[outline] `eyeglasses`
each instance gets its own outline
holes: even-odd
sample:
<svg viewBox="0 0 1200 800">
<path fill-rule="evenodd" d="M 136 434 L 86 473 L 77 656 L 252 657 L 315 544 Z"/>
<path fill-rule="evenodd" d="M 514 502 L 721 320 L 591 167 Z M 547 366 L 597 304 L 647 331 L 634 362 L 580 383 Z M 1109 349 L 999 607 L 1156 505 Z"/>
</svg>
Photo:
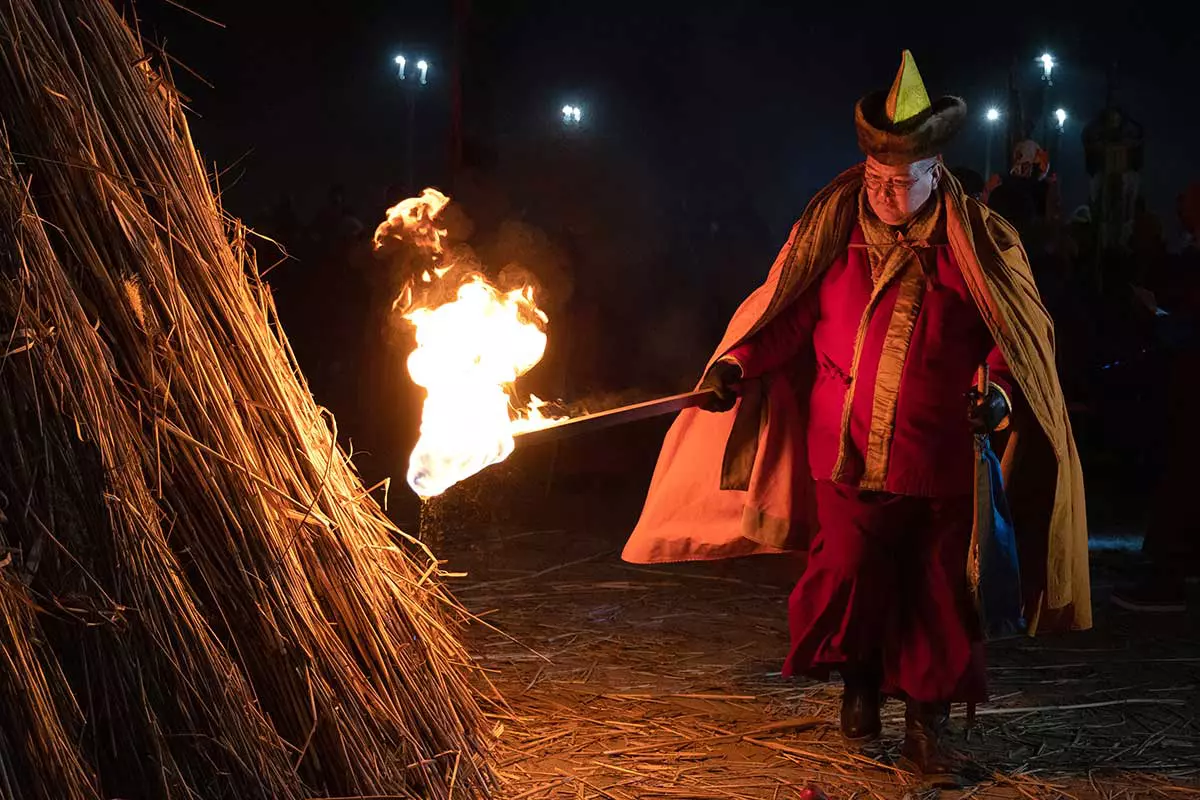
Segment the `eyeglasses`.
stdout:
<svg viewBox="0 0 1200 800">
<path fill-rule="evenodd" d="M 868 175 L 864 177 L 863 183 L 870 192 L 878 193 L 885 190 L 893 194 L 907 193 L 914 187 L 927 175 L 937 167 L 937 162 L 916 177 L 884 179 Z"/>
</svg>

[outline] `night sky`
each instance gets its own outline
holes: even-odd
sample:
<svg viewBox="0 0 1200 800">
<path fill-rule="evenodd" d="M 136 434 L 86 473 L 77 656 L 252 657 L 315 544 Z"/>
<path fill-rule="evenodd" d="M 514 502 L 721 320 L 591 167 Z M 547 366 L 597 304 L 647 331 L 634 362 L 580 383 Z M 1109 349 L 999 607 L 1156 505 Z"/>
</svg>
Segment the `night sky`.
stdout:
<svg viewBox="0 0 1200 800">
<path fill-rule="evenodd" d="M 986 106 L 1003 101 L 1008 70 L 1014 61 L 1031 111 L 1039 87 L 1036 56 L 1047 49 L 1059 59 L 1049 108 L 1062 104 L 1070 114 L 1058 164 L 1068 211 L 1086 199 L 1079 130 L 1103 106 L 1106 65 L 1119 62 L 1118 102 L 1146 127 L 1148 142 L 1144 185 L 1152 206 L 1171 227 L 1174 196 L 1186 181 L 1200 177 L 1200 159 L 1192 145 L 1199 115 L 1193 99 L 1200 28 L 1147 2 L 1117 13 L 1095 4 L 1088 16 L 1063 4 L 876 6 L 840 3 L 474 2 L 464 46 L 463 114 L 470 151 L 483 156 L 530 216 L 538 216 L 538 169 L 553 169 L 546 148 L 578 147 L 577 158 L 594 161 L 585 183 L 603 179 L 635 195 L 626 213 L 667 218 L 678 208 L 752 207 L 778 244 L 812 192 L 856 159 L 852 105 L 864 91 L 889 85 L 904 46 L 913 50 L 931 94 L 953 93 L 967 98 L 973 118 L 946 158 L 982 170 Z M 434 67 L 417 105 L 418 181 L 446 185 L 450 100 L 449 65 L 454 16 L 451 0 L 319 3 L 186 0 L 191 8 L 226 25 L 221 29 L 161 0 L 140 0 L 141 31 L 213 83 L 212 89 L 178 68 L 174 75 L 196 115 L 192 133 L 207 159 L 224 168 L 243 157 L 225 176 L 229 210 L 251 219 L 281 194 L 294 194 L 306 214 L 314 211 L 332 183 L 340 183 L 369 227 L 383 214 L 386 188 L 404 181 L 406 101 L 391 61 L 397 51 L 428 58 Z M 581 130 L 563 131 L 558 114 L 565 102 L 578 102 L 587 116 Z M 998 135 L 992 163 L 1004 159 Z"/>
</svg>

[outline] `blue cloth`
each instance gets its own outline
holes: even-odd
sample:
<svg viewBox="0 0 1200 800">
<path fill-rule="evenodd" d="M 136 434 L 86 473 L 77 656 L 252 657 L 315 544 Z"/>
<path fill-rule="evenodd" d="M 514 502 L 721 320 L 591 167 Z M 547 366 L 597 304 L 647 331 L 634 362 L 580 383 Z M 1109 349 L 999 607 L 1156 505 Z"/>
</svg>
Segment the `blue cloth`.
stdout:
<svg viewBox="0 0 1200 800">
<path fill-rule="evenodd" d="M 978 584 L 976 588 L 976 599 L 984 633 L 987 638 L 998 638 L 1023 632 L 1026 628 L 1023 616 L 1019 565 L 1015 532 L 1004 488 L 999 458 L 991 447 L 987 437 L 976 437 L 978 455 L 976 497 L 977 507 L 975 535 L 978 561 Z"/>
</svg>

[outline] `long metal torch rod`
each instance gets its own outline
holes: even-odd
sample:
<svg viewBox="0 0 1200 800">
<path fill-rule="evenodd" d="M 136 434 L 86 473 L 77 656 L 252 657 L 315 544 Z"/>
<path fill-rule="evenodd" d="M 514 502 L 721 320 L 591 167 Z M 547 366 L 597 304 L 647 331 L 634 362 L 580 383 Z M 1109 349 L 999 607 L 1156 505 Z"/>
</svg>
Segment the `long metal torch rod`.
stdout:
<svg viewBox="0 0 1200 800">
<path fill-rule="evenodd" d="M 713 394 L 710 389 L 666 397 L 617 408 L 564 421 L 548 427 L 518 434 L 514 437 L 517 445 L 521 447 L 556 441 L 581 434 L 592 433 L 618 425 L 673 413 L 700 405 Z"/>
</svg>

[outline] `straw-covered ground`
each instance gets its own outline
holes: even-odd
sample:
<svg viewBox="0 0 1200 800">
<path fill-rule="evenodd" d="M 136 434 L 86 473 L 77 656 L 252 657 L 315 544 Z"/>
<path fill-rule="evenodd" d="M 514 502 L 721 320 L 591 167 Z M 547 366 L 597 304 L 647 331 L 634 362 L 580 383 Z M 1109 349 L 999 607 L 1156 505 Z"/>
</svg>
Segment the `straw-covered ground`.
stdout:
<svg viewBox="0 0 1200 800">
<path fill-rule="evenodd" d="M 482 618 L 470 641 L 476 658 L 505 696 L 507 707 L 493 710 L 504 729 L 498 763 L 507 798 L 793 798 L 811 784 L 833 798 L 892 798 L 938 796 L 893 767 L 901 731 L 901 704 L 888 704 L 885 742 L 861 754 L 846 751 L 835 728 L 839 692 L 837 685 L 782 680 L 778 673 L 786 642 L 786 601 L 798 564 L 786 559 L 751 559 L 722 564 L 637 567 L 618 560 L 633 503 L 619 484 L 550 499 L 535 525 L 470 523 L 448 527 L 443 553 L 467 574 L 453 585 L 461 600 Z M 1195 614 L 1148 618 L 1112 610 L 1106 593 L 1133 556 L 1109 553 L 1095 556 L 1097 627 L 1092 632 L 1033 640 L 1024 638 L 995 643 L 989 650 L 992 702 L 982 708 L 966 744 L 961 715 L 954 721 L 956 743 L 968 751 L 975 785 L 944 797 L 1047 798 L 1200 797 L 1200 621 Z M 492 495 L 506 480 L 493 478 L 484 492 Z"/>
</svg>

